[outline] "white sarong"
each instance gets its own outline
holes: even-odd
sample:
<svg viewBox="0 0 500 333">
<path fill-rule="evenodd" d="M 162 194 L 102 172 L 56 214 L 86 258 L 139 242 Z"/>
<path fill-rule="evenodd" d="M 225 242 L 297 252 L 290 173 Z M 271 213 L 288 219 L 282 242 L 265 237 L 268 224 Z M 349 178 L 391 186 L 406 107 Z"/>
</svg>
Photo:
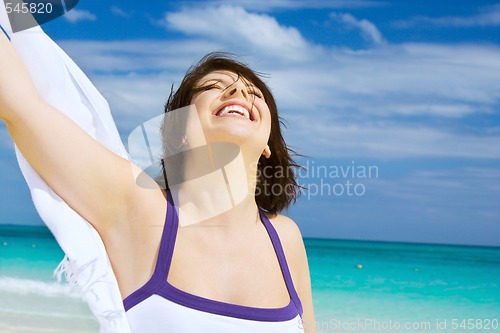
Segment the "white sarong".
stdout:
<svg viewBox="0 0 500 333">
<path fill-rule="evenodd" d="M 112 270 L 103 242 L 94 228 L 66 204 L 60 197 L 55 194 L 31 167 L 16 148 L 16 153 L 19 165 L 30 189 L 34 204 L 43 221 L 51 231 L 66 255 L 55 272 L 59 279 L 63 273 L 69 281 L 77 286 L 99 323 L 101 333 L 130 332 L 116 278 Z M 122 157 L 129 158 L 120 138 L 106 101 L 76 64 L 38 27 L 13 33 L 5 9 L 4 0 L 0 0 L 0 23 L 21 56 L 37 88 L 46 101 L 68 116 L 93 137 L 109 149 Z"/>
</svg>

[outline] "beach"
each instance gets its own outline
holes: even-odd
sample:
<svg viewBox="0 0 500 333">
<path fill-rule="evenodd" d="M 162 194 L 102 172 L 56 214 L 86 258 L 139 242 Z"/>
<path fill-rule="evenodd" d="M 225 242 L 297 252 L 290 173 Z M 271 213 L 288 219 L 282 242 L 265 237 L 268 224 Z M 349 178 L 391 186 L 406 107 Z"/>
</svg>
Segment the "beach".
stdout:
<svg viewBox="0 0 500 333">
<path fill-rule="evenodd" d="M 500 332 L 498 325 L 500 318 L 500 248 L 358 241 L 319 239 L 305 239 L 311 273 L 317 332 Z M 98 332 L 98 324 L 76 291 L 64 283 L 58 283 L 52 273 L 63 257 L 63 253 L 48 230 L 43 227 L 13 226 L 0 225 L 0 333 L 29 333 Z"/>
<path fill-rule="evenodd" d="M 98 332 L 98 323 L 76 290 L 65 283 L 58 283 L 52 273 L 62 259 L 64 254 L 46 227 L 24 227 L 0 225 L 0 332 L 5 333 L 85 333 Z"/>
</svg>

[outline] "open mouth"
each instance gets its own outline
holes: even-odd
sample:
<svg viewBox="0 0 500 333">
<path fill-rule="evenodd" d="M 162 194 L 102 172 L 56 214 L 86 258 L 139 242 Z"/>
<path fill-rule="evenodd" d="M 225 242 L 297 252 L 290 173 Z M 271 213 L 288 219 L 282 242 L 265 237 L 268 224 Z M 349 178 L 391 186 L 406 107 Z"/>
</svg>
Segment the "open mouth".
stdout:
<svg viewBox="0 0 500 333">
<path fill-rule="evenodd" d="M 251 121 L 254 121 L 252 114 L 248 109 L 240 105 L 232 104 L 231 104 L 224 107 L 217 111 L 214 115 L 218 117 L 223 117 L 228 116 L 245 118 Z"/>
</svg>

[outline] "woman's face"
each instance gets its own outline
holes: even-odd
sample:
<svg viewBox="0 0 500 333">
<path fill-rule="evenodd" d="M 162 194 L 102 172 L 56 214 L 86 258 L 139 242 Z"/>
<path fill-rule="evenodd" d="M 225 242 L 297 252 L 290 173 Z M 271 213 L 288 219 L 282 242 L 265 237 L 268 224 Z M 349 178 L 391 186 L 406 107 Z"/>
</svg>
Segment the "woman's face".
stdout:
<svg viewBox="0 0 500 333">
<path fill-rule="evenodd" d="M 261 91 L 250 82 L 234 73 L 227 71 L 215 71 L 201 78 L 195 88 L 207 88 L 193 96 L 191 104 L 195 104 L 205 137 L 208 142 L 232 142 L 244 147 L 250 148 L 256 152 L 262 152 L 269 138 L 271 126 L 271 116 L 269 108 L 264 99 Z"/>
</svg>

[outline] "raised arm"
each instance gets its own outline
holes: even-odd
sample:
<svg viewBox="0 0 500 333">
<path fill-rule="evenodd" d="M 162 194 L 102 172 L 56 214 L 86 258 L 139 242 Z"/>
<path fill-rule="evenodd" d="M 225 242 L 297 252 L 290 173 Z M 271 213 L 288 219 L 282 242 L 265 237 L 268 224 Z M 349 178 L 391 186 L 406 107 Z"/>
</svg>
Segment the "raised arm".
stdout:
<svg viewBox="0 0 500 333">
<path fill-rule="evenodd" d="M 98 143 L 70 119 L 44 101 L 36 89 L 16 51 L 4 35 L 0 32 L 0 117 L 5 123 L 17 146 L 31 165 L 57 194 L 61 197 L 76 211 L 94 225 L 99 232 L 103 231 L 116 222 L 126 220 L 135 206 L 130 204 L 141 191 L 135 184 L 134 174 L 140 171 L 128 161 L 116 155 Z"/>
</svg>

